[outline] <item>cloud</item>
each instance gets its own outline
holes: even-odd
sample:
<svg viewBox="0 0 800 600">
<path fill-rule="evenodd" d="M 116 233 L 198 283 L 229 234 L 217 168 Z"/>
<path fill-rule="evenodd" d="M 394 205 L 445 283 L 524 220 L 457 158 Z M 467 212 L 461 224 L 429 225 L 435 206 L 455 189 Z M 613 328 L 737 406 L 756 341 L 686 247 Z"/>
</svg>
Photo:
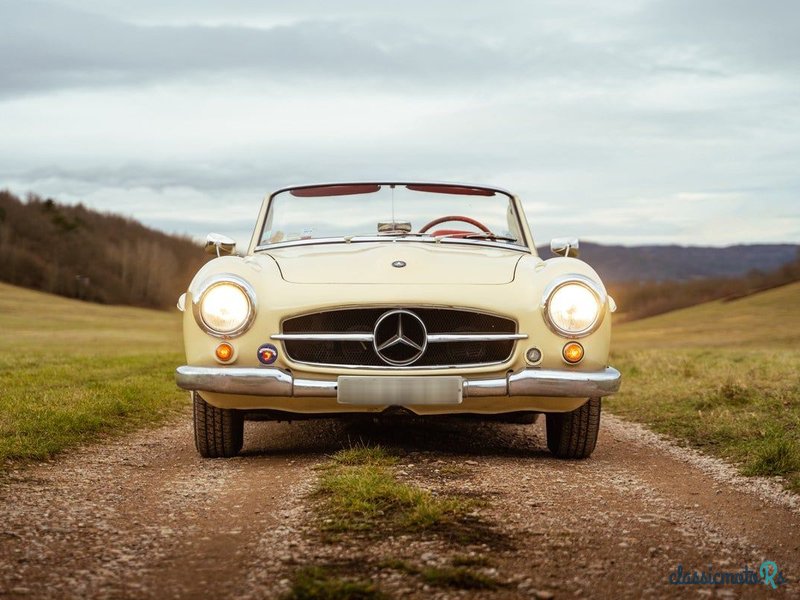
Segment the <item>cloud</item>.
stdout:
<svg viewBox="0 0 800 600">
<path fill-rule="evenodd" d="M 600 85 L 634 79 L 658 71 L 705 74 L 707 67 L 694 56 L 685 61 L 686 52 L 660 52 L 657 58 L 624 25 L 647 19 L 634 9 L 581 7 L 580 13 L 564 3 L 544 2 L 533 6 L 507 1 L 489 6 L 472 5 L 460 11 L 415 0 L 405 3 L 402 9 L 374 3 L 354 1 L 333 4 L 313 1 L 287 4 L 254 2 L 218 3 L 178 3 L 61 2 L 0 0 L 0 93 L 6 97 L 74 87 L 130 86 L 183 79 L 259 76 L 282 82 L 332 81 L 374 90 L 387 84 L 420 85 L 439 91 L 450 86 L 474 94 L 499 86 L 578 79 Z M 585 22 L 591 17 L 607 26 L 606 34 Z M 658 33 L 669 40 L 669 32 Z"/>
<path fill-rule="evenodd" d="M 700 3 L 689 0 L 660 0 L 644 4 L 641 12 L 636 18 L 634 31 L 637 39 L 642 43 L 655 40 L 654 49 L 663 55 L 666 48 L 673 49 L 667 55 L 677 62 L 696 63 L 702 61 L 715 64 L 727 71 L 757 73 L 783 71 L 799 73 L 800 39 L 797 34 L 797 24 L 800 20 L 800 4 L 791 1 L 771 0 L 752 2 L 745 0 L 706 0 Z"/>
<path fill-rule="evenodd" d="M 540 33 L 540 46 L 523 50 L 514 43 L 498 43 L 489 37 L 423 23 L 306 18 L 301 21 L 261 28 L 244 24 L 222 25 L 142 25 L 50 3 L 37 2 L 13 3 L 7 0 L 0 5 L 0 77 L 3 81 L 2 93 L 7 96 L 56 89 L 102 85 L 134 85 L 185 78 L 258 74 L 280 81 L 335 80 L 371 85 L 382 82 L 420 82 L 439 88 L 445 83 L 467 85 L 478 79 L 482 86 L 493 80 L 506 80 L 528 74 L 561 72 L 578 54 L 588 58 L 593 49 L 565 42 L 556 36 Z"/>
<path fill-rule="evenodd" d="M 450 86 L 476 91 L 475 87 L 569 80 L 600 86 L 657 76 L 696 76 L 713 80 L 740 73 L 798 72 L 800 41 L 792 26 L 800 17 L 800 5 L 790 2 L 709 1 L 698 5 L 687 0 L 621 3 L 617 6 L 548 2 L 530 4 L 506 1 L 488 6 L 470 5 L 454 12 L 453 7 L 410 0 L 402 7 L 352 0 L 333 4 L 314 0 L 292 3 L 241 1 L 222 4 L 215 2 L 170 2 L 26 1 L 0 0 L 0 93 L 6 97 L 49 90 L 102 85 L 133 85 L 178 79 L 256 74 L 277 81 L 335 81 L 370 87 L 388 83 L 425 85 L 438 90 Z"/>
<path fill-rule="evenodd" d="M 409 0 L 401 6 L 364 0 L 279 2 L 190 0 L 123 2 L 119 0 L 0 1 L 0 184 L 129 214 L 170 230 L 200 234 L 218 227 L 221 213 L 240 234 L 265 192 L 293 183 L 380 178 L 449 180 L 495 184 L 518 192 L 526 201 L 538 239 L 572 233 L 591 239 L 690 241 L 702 234 L 705 243 L 799 240 L 796 157 L 800 151 L 800 101 L 798 39 L 791 30 L 798 10 L 793 2 L 741 3 L 638 0 L 610 3 L 548 1 L 447 4 Z"/>
</svg>

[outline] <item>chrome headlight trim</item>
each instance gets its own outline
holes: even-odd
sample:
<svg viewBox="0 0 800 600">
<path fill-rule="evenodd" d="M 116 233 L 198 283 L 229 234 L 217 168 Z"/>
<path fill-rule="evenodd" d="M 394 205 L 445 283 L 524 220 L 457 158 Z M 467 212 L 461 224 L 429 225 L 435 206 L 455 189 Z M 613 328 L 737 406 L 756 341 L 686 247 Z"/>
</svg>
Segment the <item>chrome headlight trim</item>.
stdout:
<svg viewBox="0 0 800 600">
<path fill-rule="evenodd" d="M 588 336 L 598 329 L 604 319 L 608 300 L 607 293 L 601 284 L 586 276 L 578 274 L 568 274 L 557 277 L 549 283 L 544 292 L 541 307 L 544 320 L 550 330 L 562 337 L 575 339 Z M 589 290 L 594 297 L 598 305 L 597 316 L 589 326 L 579 331 L 571 331 L 562 329 L 552 321 L 549 309 L 549 303 L 556 291 L 567 284 L 578 284 Z"/>
<path fill-rule="evenodd" d="M 255 291 L 251 284 L 244 279 L 234 274 L 224 273 L 211 276 L 205 280 L 192 294 L 192 308 L 195 321 L 201 329 L 210 335 L 224 339 L 232 338 L 241 335 L 251 327 L 256 316 L 257 304 Z M 202 316 L 201 308 L 204 297 L 213 288 L 222 284 L 233 285 L 241 290 L 248 302 L 248 316 L 240 326 L 230 331 L 220 331 L 212 327 L 205 322 Z"/>
</svg>

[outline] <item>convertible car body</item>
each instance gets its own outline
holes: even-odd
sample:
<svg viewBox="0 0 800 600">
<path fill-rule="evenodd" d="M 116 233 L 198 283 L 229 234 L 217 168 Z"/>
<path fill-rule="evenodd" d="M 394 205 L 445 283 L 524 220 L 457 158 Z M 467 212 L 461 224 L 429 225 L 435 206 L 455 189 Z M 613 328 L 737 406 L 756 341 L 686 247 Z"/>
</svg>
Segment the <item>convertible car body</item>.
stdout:
<svg viewBox="0 0 800 600">
<path fill-rule="evenodd" d="M 233 240 L 212 233 L 206 248 L 217 255 L 199 271 L 178 304 L 184 311 L 184 338 L 187 363 L 176 370 L 177 384 L 193 393 L 196 448 L 205 457 L 233 456 L 242 448 L 245 418 L 282 420 L 381 413 L 402 408 L 418 415 L 460 414 L 521 416 L 546 413 L 548 446 L 557 457 L 588 457 L 595 447 L 602 397 L 618 390 L 621 375 L 608 365 L 612 302 L 595 270 L 577 258 L 576 240 L 554 240 L 550 247 L 556 256 L 545 260 L 538 256 L 519 198 L 494 187 L 431 183 L 373 182 L 298 186 L 277 191 L 264 200 L 251 242 L 244 256 L 235 255 Z"/>
</svg>

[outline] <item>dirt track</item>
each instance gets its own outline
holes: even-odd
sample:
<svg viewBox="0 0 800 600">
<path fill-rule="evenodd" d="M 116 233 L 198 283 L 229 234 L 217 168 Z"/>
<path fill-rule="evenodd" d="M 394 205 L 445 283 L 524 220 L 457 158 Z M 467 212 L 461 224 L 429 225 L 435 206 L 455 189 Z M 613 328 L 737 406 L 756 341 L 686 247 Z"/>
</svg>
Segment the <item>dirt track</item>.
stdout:
<svg viewBox="0 0 800 600">
<path fill-rule="evenodd" d="M 775 485 L 734 478 L 724 466 L 663 442 L 639 428 L 605 416 L 597 453 L 588 462 L 555 461 L 545 451 L 542 425 L 487 424 L 472 422 L 398 423 L 391 425 L 345 425 L 327 421 L 289 424 L 247 423 L 244 456 L 229 461 L 202 460 L 195 455 L 188 418 L 173 425 L 80 450 L 58 460 L 15 471 L 0 486 L 0 598 L 272 598 L 286 591 L 293 572 L 302 565 L 343 564 L 378 583 L 390 595 L 400 597 L 698 597 L 800 597 L 800 507 L 795 497 L 782 494 Z M 331 452 L 358 439 L 401 447 L 406 453 L 396 471 L 398 476 L 432 490 L 474 494 L 486 500 L 479 518 L 492 527 L 493 536 L 466 547 L 442 539 L 389 536 L 367 543 L 357 538 L 321 543 L 311 518 L 312 503 L 308 495 L 317 473 L 313 468 Z M 455 552 L 490 557 L 489 574 L 505 584 L 496 591 L 465 591 L 427 587 L 419 577 L 377 566 L 379 559 L 402 559 L 421 566 L 446 564 Z M 758 567 L 764 559 L 775 561 L 790 581 L 775 591 L 764 586 L 669 586 L 668 577 L 680 562 L 687 569 L 727 571 Z"/>
</svg>

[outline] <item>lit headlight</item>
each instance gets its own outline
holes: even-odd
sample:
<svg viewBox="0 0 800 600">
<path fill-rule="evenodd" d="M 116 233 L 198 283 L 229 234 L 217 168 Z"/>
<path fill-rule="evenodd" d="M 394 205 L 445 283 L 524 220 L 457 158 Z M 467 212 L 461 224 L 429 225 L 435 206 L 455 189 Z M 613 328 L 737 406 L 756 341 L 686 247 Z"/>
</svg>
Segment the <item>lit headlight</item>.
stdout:
<svg viewBox="0 0 800 600">
<path fill-rule="evenodd" d="M 594 281 L 581 276 L 576 275 L 566 277 L 553 283 L 545 293 L 544 302 L 544 308 L 545 318 L 548 324 L 556 333 L 570 337 L 580 337 L 591 334 L 599 325 L 602 319 L 602 309 L 605 303 L 605 293 Z"/>
<path fill-rule="evenodd" d="M 250 326 L 255 316 L 255 294 L 251 286 L 244 280 L 232 275 L 224 275 L 215 277 L 204 283 L 198 294 L 195 306 L 195 317 L 199 325 L 210 334 L 220 337 L 229 337 L 244 333 Z"/>
</svg>

